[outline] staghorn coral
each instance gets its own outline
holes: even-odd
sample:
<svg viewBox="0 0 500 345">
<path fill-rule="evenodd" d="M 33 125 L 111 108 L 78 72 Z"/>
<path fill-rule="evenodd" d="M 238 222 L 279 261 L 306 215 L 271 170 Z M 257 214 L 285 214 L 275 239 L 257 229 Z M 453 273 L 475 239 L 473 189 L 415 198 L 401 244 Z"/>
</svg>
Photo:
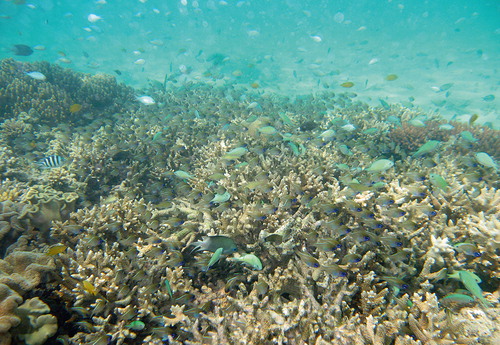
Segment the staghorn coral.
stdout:
<svg viewBox="0 0 500 345">
<path fill-rule="evenodd" d="M 388 119 L 395 116 L 405 123 L 422 115 L 403 108 L 371 108 L 354 100 L 354 95 L 321 94 L 291 99 L 239 89 L 201 84 L 187 84 L 170 90 L 149 89 L 159 106 L 130 109 L 128 113 L 96 118 L 69 133 L 63 124 L 43 135 L 46 152 L 66 151 L 69 162 L 65 167 L 41 172 L 24 194 L 34 204 L 74 192 L 80 197 L 62 213 L 56 211 L 36 225 L 51 233 L 34 244 L 39 251 L 46 251 L 49 244 L 60 243 L 64 249 L 55 259 L 61 279 L 47 283 L 45 289 L 57 289 L 57 298 L 78 324 L 77 332 L 62 328 L 60 333 L 75 343 L 117 343 L 186 344 L 251 342 L 256 343 L 353 344 L 494 343 L 494 338 L 482 337 L 478 325 L 466 326 L 468 316 L 459 309 L 446 309 L 438 301 L 462 285 L 445 277 L 449 273 L 464 269 L 480 275 L 485 299 L 496 305 L 498 297 L 499 262 L 498 251 L 498 175 L 494 170 L 472 164 L 475 150 L 487 141 L 474 132 L 478 141 L 471 152 L 455 134 L 438 133 L 441 147 L 423 157 L 408 157 L 416 150 L 401 143 L 408 134 Z M 212 254 L 193 251 L 192 243 L 205 235 L 228 235 L 238 244 L 239 254 L 252 253 L 261 258 L 264 268 L 256 272 L 225 255 L 210 269 L 206 268 Z M 392 160 L 395 166 L 383 172 L 370 172 L 365 169 L 380 158 Z M 478 249 L 479 256 L 458 250 L 455 244 L 471 242 Z M 430 179 L 430 173 L 441 176 L 448 185 L 442 188 Z M 229 151 L 244 147 L 242 156 L 228 156 Z M 262 126 L 274 127 L 275 134 L 263 133 Z M 93 79 L 112 85 L 107 77 L 97 76 Z M 229 195 L 228 201 L 214 201 L 217 195 Z M 433 129 L 440 122 L 432 117 L 428 122 Z M 49 209 L 58 210 L 62 205 L 49 203 Z M 399 130 L 402 138 L 386 134 Z M 421 143 L 431 139 L 422 134 Z M 331 137 L 321 135 L 331 129 Z"/>
</svg>

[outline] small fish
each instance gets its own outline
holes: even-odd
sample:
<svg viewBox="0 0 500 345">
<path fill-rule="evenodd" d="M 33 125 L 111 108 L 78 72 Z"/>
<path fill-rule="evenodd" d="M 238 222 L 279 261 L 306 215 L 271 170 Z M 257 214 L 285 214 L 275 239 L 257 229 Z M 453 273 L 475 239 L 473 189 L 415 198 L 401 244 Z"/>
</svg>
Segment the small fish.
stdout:
<svg viewBox="0 0 500 345">
<path fill-rule="evenodd" d="M 332 265 L 324 266 L 321 269 L 327 273 L 335 277 L 345 277 L 347 276 L 347 272 L 343 270 L 340 266 L 333 264 Z"/>
<path fill-rule="evenodd" d="M 185 171 L 182 170 L 178 170 L 174 172 L 174 174 L 175 176 L 181 179 L 191 179 L 194 177 L 191 174 Z"/>
<path fill-rule="evenodd" d="M 76 104 L 74 104 L 69 107 L 69 111 L 72 113 L 74 113 L 78 112 L 82 109 L 82 105 L 80 104 L 74 103 Z"/>
<path fill-rule="evenodd" d="M 351 132 L 357 129 L 356 128 L 354 125 L 348 123 L 348 124 L 341 126 L 340 128 L 348 132 Z"/>
<path fill-rule="evenodd" d="M 333 129 L 328 129 L 321 133 L 318 137 L 322 139 L 322 141 L 331 141 L 335 137 L 336 133 Z"/>
<path fill-rule="evenodd" d="M 416 127 L 424 127 L 426 126 L 425 122 L 419 119 L 413 119 L 408 122 L 411 126 Z"/>
<path fill-rule="evenodd" d="M 382 276 L 381 279 L 387 282 L 387 283 L 394 291 L 395 295 L 399 294 L 400 291 L 408 289 L 410 287 L 401 279 L 396 277 Z"/>
<path fill-rule="evenodd" d="M 165 286 L 167 290 L 167 292 L 171 300 L 173 297 L 173 291 L 171 287 L 171 285 L 168 279 L 165 278 Z"/>
<path fill-rule="evenodd" d="M 247 153 L 248 151 L 249 150 L 244 147 L 239 147 L 235 148 L 226 153 L 222 158 L 226 160 L 235 160 L 241 157 Z"/>
<path fill-rule="evenodd" d="M 451 293 L 441 298 L 440 302 L 444 304 L 459 305 L 465 305 L 474 302 L 474 298 L 468 295 L 457 293 Z"/>
<path fill-rule="evenodd" d="M 116 69 L 113 71 L 118 75 L 122 75 L 122 72 L 120 70 Z"/>
<path fill-rule="evenodd" d="M 473 143 L 478 141 L 478 139 L 474 138 L 473 134 L 469 131 L 463 131 L 460 133 L 460 137 L 464 140 L 468 142 L 469 142 Z"/>
<path fill-rule="evenodd" d="M 227 191 L 222 194 L 215 194 L 213 198 L 209 201 L 211 202 L 209 203 L 218 204 L 228 201 L 231 197 L 231 194 Z"/>
<path fill-rule="evenodd" d="M 101 16 L 94 14 L 89 14 L 87 17 L 88 21 L 92 23 L 94 23 L 103 19 Z"/>
<path fill-rule="evenodd" d="M 265 126 L 260 128 L 259 127 L 259 132 L 265 135 L 273 135 L 277 133 L 277 131 L 274 127 L 270 126 Z"/>
<path fill-rule="evenodd" d="M 470 256 L 479 257 L 481 256 L 481 253 L 475 244 L 464 242 L 462 243 L 458 243 L 453 246 L 456 250 Z"/>
<path fill-rule="evenodd" d="M 96 287 L 93 284 L 86 280 L 85 279 L 82 283 L 84 290 L 90 294 L 95 295 L 97 295 L 98 292 Z"/>
<path fill-rule="evenodd" d="M 57 255 L 64 252 L 67 248 L 67 246 L 60 244 L 50 247 L 46 253 L 46 255 L 53 256 Z"/>
<path fill-rule="evenodd" d="M 475 154 L 475 159 L 476 157 L 477 162 L 484 166 L 488 168 L 492 168 L 496 171 L 498 170 L 498 166 L 497 164 L 490 155 L 485 152 L 480 152 Z"/>
<path fill-rule="evenodd" d="M 139 320 L 134 320 L 136 321 L 133 321 L 127 325 L 125 327 L 130 329 L 134 331 L 140 331 L 144 329 L 145 327 L 145 323 Z"/>
<path fill-rule="evenodd" d="M 258 270 L 262 270 L 263 266 L 261 261 L 258 257 L 253 254 L 246 254 L 239 257 L 234 258 L 234 260 L 242 262 L 252 267 L 253 269 Z"/>
<path fill-rule="evenodd" d="M 60 167 L 65 164 L 66 159 L 65 158 L 58 155 L 51 155 L 47 157 L 46 157 L 39 162 L 39 165 L 45 168 L 53 168 Z"/>
<path fill-rule="evenodd" d="M 12 45 L 11 51 L 15 54 L 13 55 L 24 56 L 28 56 L 32 54 L 33 54 L 33 49 L 30 47 L 26 45 L 22 44 L 18 44 L 13 46 Z"/>
<path fill-rule="evenodd" d="M 311 35 L 310 37 L 314 42 L 318 43 L 322 42 L 322 38 L 318 35 Z"/>
<path fill-rule="evenodd" d="M 135 59 L 134 64 L 139 65 L 144 65 L 146 62 L 146 60 L 142 58 L 136 60 Z"/>
<path fill-rule="evenodd" d="M 145 95 L 137 97 L 136 96 L 136 100 L 140 102 L 145 105 L 152 105 L 156 103 L 154 99 L 152 97 Z"/>
<path fill-rule="evenodd" d="M 337 240 L 332 238 L 322 238 L 317 241 L 315 245 L 318 248 L 325 251 L 332 251 L 337 250 L 342 248 L 342 244 Z"/>
<path fill-rule="evenodd" d="M 194 251 L 206 251 L 215 252 L 219 248 L 223 248 L 222 254 L 226 255 L 237 251 L 237 247 L 234 241 L 230 238 L 226 236 L 220 235 L 216 235 L 214 236 L 204 236 L 201 241 L 193 242 L 192 244 L 194 247 Z"/>
<path fill-rule="evenodd" d="M 447 190 L 449 185 L 448 184 L 444 179 L 443 177 L 437 174 L 431 173 L 429 176 L 429 181 L 435 186 L 444 191 L 446 191 Z"/>
<path fill-rule="evenodd" d="M 347 81 L 349 82 L 345 82 L 339 85 L 345 88 L 352 88 L 355 84 L 353 82 Z"/>
<path fill-rule="evenodd" d="M 453 273 L 455 274 L 447 275 L 451 278 L 457 279 L 461 281 L 466 288 L 473 296 L 477 298 L 484 307 L 492 307 L 492 304 L 484 298 L 483 293 L 481 289 L 478 284 L 481 282 L 481 279 L 475 274 L 472 272 L 463 270 Z"/>
<path fill-rule="evenodd" d="M 418 150 L 411 156 L 413 157 L 420 157 L 437 149 L 437 148 L 441 142 L 436 140 L 428 140 L 427 142 L 420 146 Z"/>
<path fill-rule="evenodd" d="M 472 115 L 469 120 L 469 125 L 472 126 L 475 122 L 478 119 L 479 115 L 475 113 L 475 114 Z"/>
<path fill-rule="evenodd" d="M 224 250 L 223 246 L 219 248 L 217 248 L 215 252 L 212 255 L 206 267 L 205 266 L 205 271 L 206 271 L 212 267 L 220 258 Z"/>
<path fill-rule="evenodd" d="M 495 100 L 495 96 L 492 94 L 488 94 L 490 95 L 487 95 L 482 98 L 484 100 L 482 101 L 489 102 L 493 102 L 491 101 Z"/>
<path fill-rule="evenodd" d="M 26 75 L 36 80 L 38 80 L 42 81 L 46 80 L 46 76 L 40 72 L 35 71 L 33 72 L 25 72 Z"/>
<path fill-rule="evenodd" d="M 298 257 L 308 266 L 314 268 L 318 268 L 320 265 L 319 261 L 314 257 L 312 255 L 305 251 L 300 251 L 296 250 L 295 252 Z"/>
<path fill-rule="evenodd" d="M 361 261 L 362 260 L 362 256 L 361 255 L 356 253 L 351 253 L 353 254 L 348 254 L 343 257 L 342 260 L 342 264 L 357 263 Z"/>
<path fill-rule="evenodd" d="M 385 80 L 389 81 L 393 81 L 399 78 L 398 77 L 396 74 L 390 74 L 386 76 L 385 79 Z"/>
<path fill-rule="evenodd" d="M 372 172 L 382 172 L 387 170 L 393 167 L 394 166 L 394 162 L 390 160 L 386 159 L 381 159 L 372 163 L 366 170 Z"/>
<path fill-rule="evenodd" d="M 450 131 L 448 130 L 453 130 L 455 127 L 453 125 L 449 124 L 441 124 L 439 127 L 439 129 L 445 130 Z"/>
</svg>

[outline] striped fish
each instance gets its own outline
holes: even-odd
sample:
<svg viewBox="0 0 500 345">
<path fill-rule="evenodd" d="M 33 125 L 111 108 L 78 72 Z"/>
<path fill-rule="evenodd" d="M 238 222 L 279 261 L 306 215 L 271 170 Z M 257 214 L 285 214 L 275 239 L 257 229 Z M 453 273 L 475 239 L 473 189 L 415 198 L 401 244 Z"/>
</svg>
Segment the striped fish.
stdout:
<svg viewBox="0 0 500 345">
<path fill-rule="evenodd" d="M 39 165 L 45 168 L 53 168 L 62 166 L 65 162 L 66 160 L 65 158 L 58 155 L 50 155 L 50 156 L 43 158 L 39 163 Z"/>
</svg>

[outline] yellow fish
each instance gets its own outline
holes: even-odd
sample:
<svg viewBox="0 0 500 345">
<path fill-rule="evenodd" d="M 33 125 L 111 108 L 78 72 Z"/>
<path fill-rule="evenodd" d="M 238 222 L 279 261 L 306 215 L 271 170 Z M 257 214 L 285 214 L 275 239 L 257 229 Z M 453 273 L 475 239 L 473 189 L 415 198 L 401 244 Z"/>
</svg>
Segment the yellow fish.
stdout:
<svg viewBox="0 0 500 345">
<path fill-rule="evenodd" d="M 390 74 L 388 75 L 384 78 L 388 81 L 393 81 L 399 78 L 398 77 L 396 74 Z"/>
<path fill-rule="evenodd" d="M 82 109 L 82 105 L 80 104 L 74 103 L 76 104 L 74 104 L 69 107 L 69 111 L 72 113 L 74 113 L 78 112 Z"/>
<path fill-rule="evenodd" d="M 88 281 L 86 280 L 82 282 L 84 290 L 89 293 L 93 295 L 97 295 L 98 292 L 96 287 L 91 283 Z"/>
<path fill-rule="evenodd" d="M 63 252 L 67 249 L 67 246 L 58 244 L 60 245 L 55 245 L 49 248 L 47 252 L 46 251 L 46 255 L 53 256 L 57 255 Z"/>
<path fill-rule="evenodd" d="M 350 82 L 345 82 L 339 85 L 346 88 L 350 88 L 354 86 L 354 83 L 349 81 Z"/>
</svg>

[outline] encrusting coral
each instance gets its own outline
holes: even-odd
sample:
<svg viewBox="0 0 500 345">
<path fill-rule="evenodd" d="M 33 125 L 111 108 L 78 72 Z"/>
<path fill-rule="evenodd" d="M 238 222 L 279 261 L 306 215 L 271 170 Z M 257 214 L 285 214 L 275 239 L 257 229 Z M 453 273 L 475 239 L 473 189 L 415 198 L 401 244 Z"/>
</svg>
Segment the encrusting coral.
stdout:
<svg viewBox="0 0 500 345">
<path fill-rule="evenodd" d="M 49 279 L 31 283 L 29 289 L 46 289 L 51 301 L 71 316 L 51 313 L 59 319 L 71 319 L 73 327 L 60 327 L 55 336 L 64 342 L 103 344 L 201 344 L 238 343 L 273 344 L 494 344 L 498 333 L 498 288 L 500 253 L 498 171 L 478 163 L 475 153 L 480 150 L 496 157 L 485 144 L 496 131 L 478 126 L 455 124 L 456 132 L 445 132 L 437 115 L 425 119 L 432 129 L 431 134 L 410 127 L 426 115 L 397 106 L 374 108 L 355 100 L 355 95 L 327 93 L 291 99 L 224 86 L 189 83 L 180 87 L 147 90 L 157 104 L 130 108 L 126 114 L 112 114 L 95 100 L 91 122 L 71 130 L 64 123 L 39 134 L 47 141 L 38 145 L 47 154 L 63 154 L 67 160 L 65 166 L 41 169 L 29 163 L 30 148 L 11 139 L 1 139 L 5 153 L 20 156 L 9 162 L 2 174 L 17 169 L 18 173 L 7 176 L 19 190 L 11 197 L 28 206 L 20 219 L 30 226 L 10 251 L 10 256 L 30 250 L 46 259 L 42 271 L 58 271 Z M 92 80 L 102 89 L 114 90 L 114 79 L 98 75 Z M 491 326 L 490 335 L 469 316 L 478 313 Z M 262 261 L 262 267 L 238 260 L 250 253 Z M 25 133 L 21 124 L 6 123 L 2 130 Z M 68 72 L 76 88 L 89 78 Z M 207 236 L 221 247 L 201 246 Z M 226 249 L 226 242 L 236 245 L 237 253 Z M 27 122 L 38 128 L 37 118 Z M 474 283 L 464 279 L 475 275 Z"/>
</svg>

